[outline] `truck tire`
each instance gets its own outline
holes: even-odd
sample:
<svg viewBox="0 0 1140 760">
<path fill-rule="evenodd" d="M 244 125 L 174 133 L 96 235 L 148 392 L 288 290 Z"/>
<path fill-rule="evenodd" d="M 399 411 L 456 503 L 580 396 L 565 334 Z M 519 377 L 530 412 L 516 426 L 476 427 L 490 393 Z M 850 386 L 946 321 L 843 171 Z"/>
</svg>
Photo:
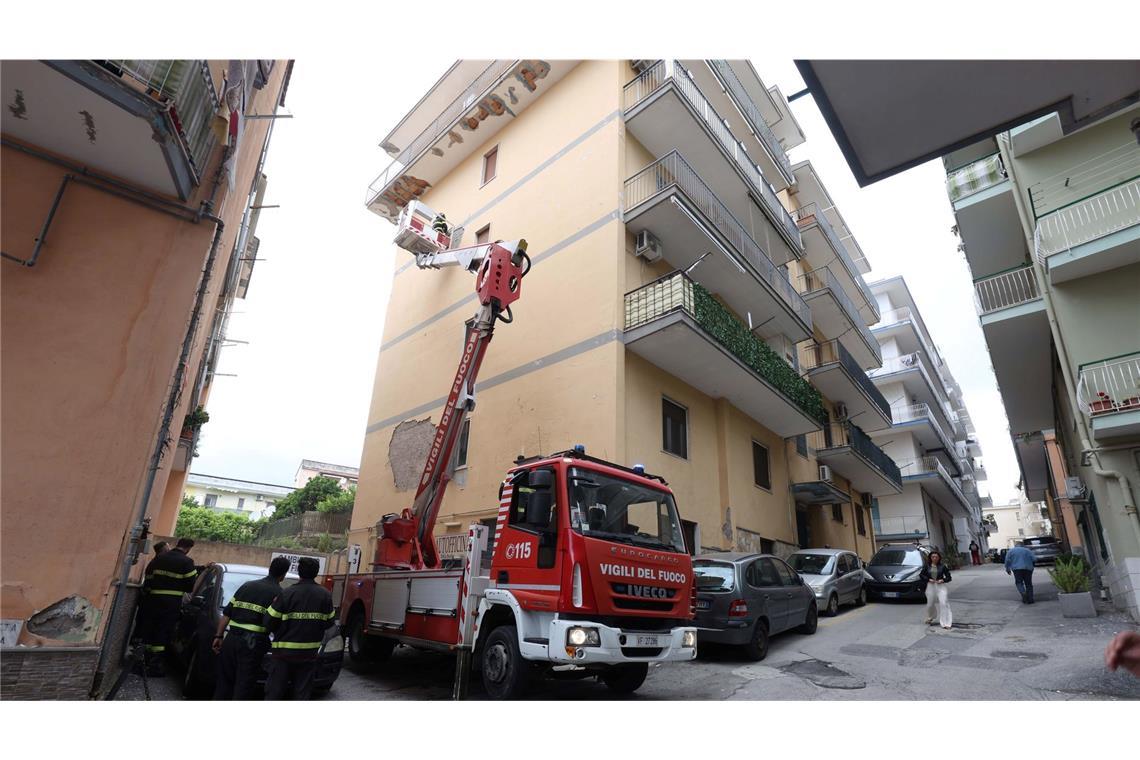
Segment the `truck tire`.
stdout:
<svg viewBox="0 0 1140 760">
<path fill-rule="evenodd" d="M 529 665 L 520 655 L 517 630 L 514 625 L 501 625 L 490 632 L 482 651 L 481 668 L 484 687 L 491 698 L 499 700 L 517 699 L 524 694 L 528 685 L 530 672 Z"/>
<path fill-rule="evenodd" d="M 613 666 L 602 674 L 601 679 L 612 692 L 623 694 L 634 693 L 645 682 L 648 672 L 648 663 L 630 663 Z"/>
<path fill-rule="evenodd" d="M 369 635 L 365 630 L 363 613 L 358 610 L 351 614 L 345 629 L 346 647 L 353 663 L 372 663 L 385 661 L 389 658 L 396 645 L 395 640 Z"/>
</svg>

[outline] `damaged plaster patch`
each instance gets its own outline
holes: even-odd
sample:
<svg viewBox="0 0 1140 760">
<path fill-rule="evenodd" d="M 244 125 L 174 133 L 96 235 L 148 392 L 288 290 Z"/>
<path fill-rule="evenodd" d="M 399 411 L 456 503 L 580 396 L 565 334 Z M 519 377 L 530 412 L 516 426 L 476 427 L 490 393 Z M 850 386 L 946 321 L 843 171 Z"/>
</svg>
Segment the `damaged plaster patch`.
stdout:
<svg viewBox="0 0 1140 760">
<path fill-rule="evenodd" d="M 69 641 L 81 641 L 93 638 L 98 612 L 86 598 L 79 596 L 70 596 L 52 604 L 28 618 L 26 628 L 28 632 L 45 638 Z"/>
<path fill-rule="evenodd" d="M 392 470 L 397 491 L 409 491 L 416 488 L 433 441 L 436 430 L 429 417 L 421 420 L 407 420 L 399 424 L 393 431 L 389 446 L 388 459 Z"/>
<path fill-rule="evenodd" d="M 13 101 L 8 107 L 9 110 L 16 119 L 27 120 L 26 112 L 27 112 L 23 91 L 20 89 L 15 89 L 15 96 Z"/>
<path fill-rule="evenodd" d="M 90 143 L 95 144 L 96 141 L 97 131 L 95 127 L 93 115 L 88 110 L 82 110 L 78 112 L 83 118 L 86 133 Z"/>
<path fill-rule="evenodd" d="M 725 511 L 725 520 L 722 526 L 722 531 L 726 539 L 730 541 L 734 538 L 733 528 L 732 527 L 731 508 L 727 507 Z"/>
</svg>

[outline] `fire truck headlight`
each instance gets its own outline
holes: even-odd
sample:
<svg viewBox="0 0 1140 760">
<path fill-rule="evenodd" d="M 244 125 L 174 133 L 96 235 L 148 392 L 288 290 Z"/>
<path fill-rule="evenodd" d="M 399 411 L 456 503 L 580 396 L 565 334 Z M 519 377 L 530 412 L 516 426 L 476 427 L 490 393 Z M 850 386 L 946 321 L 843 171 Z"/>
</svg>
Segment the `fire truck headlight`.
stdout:
<svg viewBox="0 0 1140 760">
<path fill-rule="evenodd" d="M 567 644 L 573 646 L 600 646 L 600 636 L 597 628 L 572 627 L 567 630 Z"/>
<path fill-rule="evenodd" d="M 682 643 L 682 647 L 687 648 L 695 648 L 697 644 L 697 636 L 696 631 L 685 631 L 683 634 Z"/>
</svg>

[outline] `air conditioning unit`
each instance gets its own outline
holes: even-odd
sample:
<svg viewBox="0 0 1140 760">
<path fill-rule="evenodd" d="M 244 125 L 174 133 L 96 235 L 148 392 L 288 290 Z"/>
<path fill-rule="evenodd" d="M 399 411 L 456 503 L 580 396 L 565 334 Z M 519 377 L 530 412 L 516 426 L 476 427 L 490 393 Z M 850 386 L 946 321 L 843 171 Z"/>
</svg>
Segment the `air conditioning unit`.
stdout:
<svg viewBox="0 0 1140 760">
<path fill-rule="evenodd" d="M 826 465 L 819 465 L 819 480 L 825 482 L 832 482 L 832 472 L 830 466 Z"/>
<path fill-rule="evenodd" d="M 657 238 L 651 234 L 648 230 L 642 230 L 636 234 L 635 254 L 649 262 L 655 262 L 662 258 L 662 252 L 661 245 Z"/>
<path fill-rule="evenodd" d="M 1080 499 L 1084 497 L 1086 489 L 1080 477 L 1076 476 L 1068 476 L 1065 481 L 1066 490 L 1065 497 L 1069 499 Z"/>
<path fill-rule="evenodd" d="M 838 421 L 846 421 L 848 418 L 848 408 L 844 402 L 837 402 L 834 407 L 835 416 Z"/>
</svg>

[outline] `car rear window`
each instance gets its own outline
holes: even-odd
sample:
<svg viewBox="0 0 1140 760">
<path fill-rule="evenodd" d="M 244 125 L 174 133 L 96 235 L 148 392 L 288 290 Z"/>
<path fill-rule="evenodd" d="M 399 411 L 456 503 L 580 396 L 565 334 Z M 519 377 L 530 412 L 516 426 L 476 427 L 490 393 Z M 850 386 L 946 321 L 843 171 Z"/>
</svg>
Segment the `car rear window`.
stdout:
<svg viewBox="0 0 1140 760">
<path fill-rule="evenodd" d="M 1043 546 L 1058 543 L 1058 539 L 1054 537 L 1035 537 L 1033 538 L 1028 538 L 1024 540 L 1024 545 L 1029 546 Z"/>
<path fill-rule="evenodd" d="M 700 561 L 694 563 L 694 573 L 697 591 L 731 591 L 735 585 L 735 566 L 731 563 Z"/>
<path fill-rule="evenodd" d="M 923 564 L 921 552 L 916 549 L 911 550 L 905 549 L 883 549 L 875 554 L 870 564 L 875 566 L 884 565 L 907 566 L 919 566 Z"/>
</svg>

